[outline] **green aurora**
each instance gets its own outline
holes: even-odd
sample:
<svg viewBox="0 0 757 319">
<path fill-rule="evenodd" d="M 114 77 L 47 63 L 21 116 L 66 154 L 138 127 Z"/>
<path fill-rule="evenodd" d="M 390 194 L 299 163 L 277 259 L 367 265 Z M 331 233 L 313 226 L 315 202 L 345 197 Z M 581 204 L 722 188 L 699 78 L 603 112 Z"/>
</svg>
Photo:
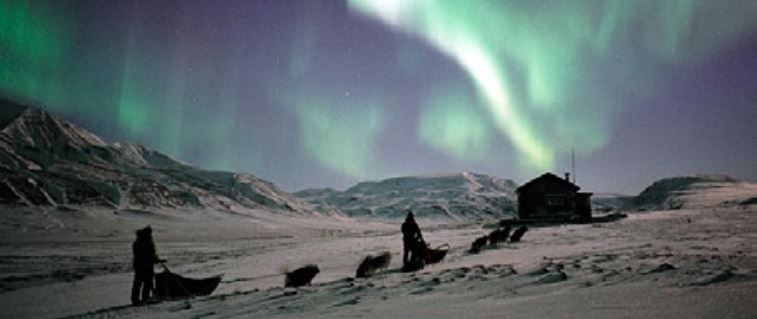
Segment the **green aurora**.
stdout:
<svg viewBox="0 0 757 319">
<path fill-rule="evenodd" d="M 467 72 L 494 124 L 520 152 L 524 166 L 542 170 L 554 169 L 556 156 L 574 147 L 581 153 L 587 153 L 606 145 L 608 138 L 607 118 L 612 110 L 609 101 L 595 100 L 588 104 L 579 97 L 591 84 L 583 74 L 588 54 L 600 56 L 616 52 L 610 47 L 623 47 L 630 44 L 638 45 L 655 57 L 675 63 L 684 63 L 701 57 L 756 28 L 757 22 L 753 15 L 757 10 L 757 3 L 753 1 L 728 1 L 724 2 L 701 0 L 639 1 L 435 1 L 431 0 L 401 1 L 349 0 L 350 6 L 357 11 L 377 18 L 396 29 L 422 38 L 454 60 Z M 469 135 L 470 126 L 451 121 L 442 121 L 443 141 L 429 141 L 428 134 L 420 134 L 431 144 L 455 155 L 474 154 L 463 150 L 470 145 L 468 139 L 458 137 Z M 512 83 L 518 76 L 525 84 L 521 94 Z M 641 44 L 630 34 L 636 26 L 641 28 Z M 461 116 L 462 121 L 470 122 L 469 118 Z"/>
<path fill-rule="evenodd" d="M 558 1 L 486 1 L 380 0 L 251 2 L 231 0 L 219 4 L 185 1 L 114 1 L 105 6 L 96 1 L 38 1 L 10 0 L 0 1 L 0 95 L 40 105 L 84 125 L 111 140 L 134 140 L 189 162 L 213 169 L 250 171 L 292 189 L 328 185 L 348 185 L 356 181 L 404 174 L 474 170 L 522 179 L 547 170 L 562 170 L 572 147 L 580 159 L 595 157 L 614 142 L 619 114 L 675 90 L 675 79 L 757 35 L 757 1 L 654 0 Z M 714 87 L 712 100 L 719 101 L 724 93 L 739 106 L 752 100 L 749 91 Z"/>
</svg>

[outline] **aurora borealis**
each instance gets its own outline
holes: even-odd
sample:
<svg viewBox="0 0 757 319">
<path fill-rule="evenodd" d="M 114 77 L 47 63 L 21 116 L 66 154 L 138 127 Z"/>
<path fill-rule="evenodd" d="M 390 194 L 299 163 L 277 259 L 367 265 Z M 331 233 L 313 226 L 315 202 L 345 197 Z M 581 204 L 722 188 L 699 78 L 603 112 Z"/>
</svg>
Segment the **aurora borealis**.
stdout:
<svg viewBox="0 0 757 319">
<path fill-rule="evenodd" d="M 673 0 L 657 1 L 428 1 L 424 0 L 272 1 L 26 1 L 0 1 L 0 94 L 40 105 L 85 126 L 109 140 L 133 140 L 202 167 L 251 172 L 292 191 L 310 187 L 344 187 L 361 180 L 411 174 L 460 171 L 482 172 L 524 181 L 548 169 L 558 173 L 570 168 L 570 148 L 576 149 L 578 183 L 588 189 L 633 193 L 659 177 L 698 173 L 725 173 L 757 180 L 757 131 L 752 123 L 757 116 L 757 4 L 748 0 L 714 1 Z"/>
</svg>

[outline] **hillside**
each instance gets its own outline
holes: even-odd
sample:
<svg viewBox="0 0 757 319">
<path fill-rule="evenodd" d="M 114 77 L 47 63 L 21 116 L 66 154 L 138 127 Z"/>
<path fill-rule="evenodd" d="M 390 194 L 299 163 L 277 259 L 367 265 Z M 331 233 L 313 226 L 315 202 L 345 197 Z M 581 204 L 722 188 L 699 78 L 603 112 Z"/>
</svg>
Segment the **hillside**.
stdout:
<svg viewBox="0 0 757 319">
<path fill-rule="evenodd" d="M 203 170 L 184 163 L 169 156 L 134 143 L 107 143 L 91 132 L 39 109 L 0 100 L 0 204 L 32 206 L 88 206 L 127 209 L 198 207 L 211 207 L 223 210 L 233 210 L 237 208 L 261 209 L 311 214 L 312 208 L 280 190 L 273 184 L 249 174 Z"/>
<path fill-rule="evenodd" d="M 656 210 L 702 208 L 721 206 L 744 205 L 754 202 L 757 197 L 757 184 L 738 180 L 724 175 L 696 175 L 694 176 L 676 177 L 661 179 L 643 190 L 640 194 L 629 201 L 627 208 L 633 210 Z"/>
<path fill-rule="evenodd" d="M 362 182 L 344 191 L 338 191 L 331 189 L 311 189 L 294 193 L 294 195 L 324 210 L 331 209 L 338 209 L 349 216 L 399 218 L 404 217 L 406 209 L 411 209 L 420 217 L 459 219 L 483 219 L 505 217 L 515 213 L 516 199 L 515 190 L 517 186 L 513 181 L 485 175 L 465 172 L 464 173 L 428 176 L 417 176 L 392 178 L 379 181 Z"/>
<path fill-rule="evenodd" d="M 594 193 L 591 199 L 592 210 L 596 212 L 608 212 L 620 210 L 628 206 L 629 201 L 634 198 L 634 196 L 612 193 Z"/>
</svg>

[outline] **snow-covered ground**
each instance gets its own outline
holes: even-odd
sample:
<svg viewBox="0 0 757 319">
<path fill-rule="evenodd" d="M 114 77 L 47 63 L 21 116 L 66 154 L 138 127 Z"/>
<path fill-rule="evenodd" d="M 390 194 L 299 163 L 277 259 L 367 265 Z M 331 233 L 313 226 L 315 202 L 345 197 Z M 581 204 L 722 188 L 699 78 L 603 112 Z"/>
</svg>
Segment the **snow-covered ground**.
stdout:
<svg viewBox="0 0 757 319">
<path fill-rule="evenodd" d="M 420 221 L 426 239 L 434 245 L 450 243 L 453 248 L 445 260 L 418 273 L 399 273 L 401 246 L 398 221 L 364 221 L 318 216 L 309 217 L 256 214 L 256 218 L 223 214 L 179 212 L 58 212 L 39 213 L 15 211 L 17 220 L 40 217 L 39 224 L 76 225 L 72 228 L 26 229 L 22 231 L 5 226 L 0 244 L 0 268 L 3 274 L 0 300 L 1 318 L 53 318 L 70 316 L 84 318 L 460 318 L 755 318 L 757 311 L 757 205 L 640 213 L 614 223 L 536 228 L 529 231 L 521 242 L 471 255 L 465 252 L 473 240 L 489 231 L 479 224 Z M 172 271 L 195 278 L 224 273 L 222 285 L 210 296 L 137 307 L 128 306 L 131 281 L 130 248 L 133 230 L 147 223 L 153 225 L 159 254 L 168 260 Z M 358 263 L 365 254 L 389 250 L 394 257 L 389 272 L 370 279 L 352 279 Z M 321 270 L 311 287 L 284 290 L 282 270 L 316 262 Z"/>
<path fill-rule="evenodd" d="M 250 174 L 206 171 L 133 143 L 107 143 L 84 129 L 40 110 L 0 100 L 0 318 L 359 318 L 757 318 L 757 185 L 721 176 L 676 177 L 659 181 L 629 200 L 631 208 L 647 210 L 614 223 L 536 228 L 526 233 L 524 241 L 471 255 L 465 252 L 473 240 L 491 231 L 470 220 L 488 220 L 513 213 L 515 183 L 504 179 L 469 173 L 393 178 L 376 182 L 363 182 L 343 192 L 325 189 L 300 192 L 298 198 Z M 204 277 L 224 273 L 224 281 L 211 296 L 134 307 L 128 306 L 131 282 L 131 244 L 135 230 L 151 224 L 159 253 L 174 272 L 192 277 Z M 426 239 L 434 246 L 448 243 L 453 247 L 445 260 L 418 273 L 400 273 L 401 245 L 399 226 L 406 207 L 432 219 L 419 219 Z M 394 259 L 389 271 L 372 279 L 351 279 L 364 255 L 390 250 Z M 299 289 L 282 289 L 284 270 L 314 263 L 322 269 L 312 286 Z M 625 205 L 627 200 L 611 196 L 606 211 Z M 353 217 L 371 216 L 370 220 L 347 218 L 340 210 Z"/>
</svg>

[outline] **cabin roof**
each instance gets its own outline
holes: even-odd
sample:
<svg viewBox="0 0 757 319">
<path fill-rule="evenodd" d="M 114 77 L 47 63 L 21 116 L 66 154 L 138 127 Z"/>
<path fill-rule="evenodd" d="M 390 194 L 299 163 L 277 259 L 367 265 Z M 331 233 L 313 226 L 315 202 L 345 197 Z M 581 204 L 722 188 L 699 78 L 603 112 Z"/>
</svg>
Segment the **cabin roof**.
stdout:
<svg viewBox="0 0 757 319">
<path fill-rule="evenodd" d="M 551 183 L 556 185 L 560 185 L 567 188 L 577 192 L 580 188 L 580 187 L 554 174 L 548 172 L 536 178 L 517 188 L 516 192 L 519 193 L 526 191 L 538 184 L 543 183 Z"/>
</svg>

